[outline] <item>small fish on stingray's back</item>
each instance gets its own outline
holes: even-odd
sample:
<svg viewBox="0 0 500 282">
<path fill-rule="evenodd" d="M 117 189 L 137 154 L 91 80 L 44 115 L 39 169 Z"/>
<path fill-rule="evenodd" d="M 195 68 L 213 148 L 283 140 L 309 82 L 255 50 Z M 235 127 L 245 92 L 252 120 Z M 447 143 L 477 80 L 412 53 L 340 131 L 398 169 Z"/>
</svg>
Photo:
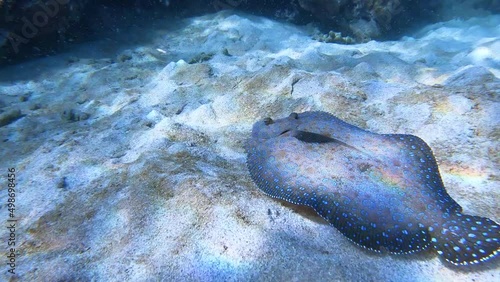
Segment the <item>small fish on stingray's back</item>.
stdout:
<svg viewBox="0 0 500 282">
<path fill-rule="evenodd" d="M 310 206 L 321 216 L 352 241 L 368 249 L 379 251 L 385 249 L 393 253 L 409 253 L 422 250 L 431 246 L 447 261 L 456 265 L 476 264 L 496 256 L 500 251 L 500 226 L 490 219 L 462 214 L 462 208 L 449 196 L 444 187 L 432 151 L 425 142 L 416 136 L 393 134 L 377 134 L 360 129 L 324 112 L 307 112 L 299 114 L 292 113 L 289 117 L 277 120 L 267 118 L 254 124 L 251 138 L 247 141 L 246 150 L 248 155 L 247 164 L 251 177 L 260 189 L 270 196 L 288 201 L 295 204 Z"/>
</svg>

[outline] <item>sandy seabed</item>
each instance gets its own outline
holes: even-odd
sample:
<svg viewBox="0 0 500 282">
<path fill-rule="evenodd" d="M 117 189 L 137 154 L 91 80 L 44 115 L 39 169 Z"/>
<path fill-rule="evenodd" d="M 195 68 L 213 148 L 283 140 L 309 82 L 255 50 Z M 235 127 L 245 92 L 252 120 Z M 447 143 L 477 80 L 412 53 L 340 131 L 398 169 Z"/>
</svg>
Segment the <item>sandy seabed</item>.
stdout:
<svg viewBox="0 0 500 282">
<path fill-rule="evenodd" d="M 247 171 L 243 146 L 254 122 L 265 117 L 282 118 L 293 112 L 320 110 L 330 112 L 348 122 L 373 132 L 413 134 L 425 140 L 434 151 L 448 193 L 463 207 L 465 213 L 484 216 L 500 222 L 499 188 L 500 148 L 500 15 L 433 24 L 398 41 L 345 45 L 322 43 L 311 39 L 311 30 L 245 14 L 224 11 L 219 13 L 177 22 L 156 23 L 154 28 L 131 30 L 121 40 L 105 39 L 80 46 L 69 52 L 0 69 L 0 100 L 1 174 L 6 175 L 9 168 L 16 168 L 16 264 L 14 277 L 2 263 L 2 280 L 45 281 L 101 280 L 112 281 L 151 281 L 159 279 L 181 281 L 500 281 L 499 259 L 465 270 L 447 265 L 431 251 L 405 256 L 371 253 L 352 244 L 331 226 L 309 212 L 266 196 L 252 182 Z M 7 190 L 3 184 L 0 196 L 3 218 L 7 219 Z M 0 234 L 6 251 L 9 230 L 2 227 Z"/>
</svg>

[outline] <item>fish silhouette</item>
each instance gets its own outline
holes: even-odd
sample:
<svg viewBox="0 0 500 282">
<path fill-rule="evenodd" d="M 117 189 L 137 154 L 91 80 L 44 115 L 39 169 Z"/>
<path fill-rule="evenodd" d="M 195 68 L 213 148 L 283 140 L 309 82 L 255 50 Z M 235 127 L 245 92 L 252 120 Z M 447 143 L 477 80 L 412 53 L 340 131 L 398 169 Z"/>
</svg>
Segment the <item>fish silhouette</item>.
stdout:
<svg viewBox="0 0 500 282">
<path fill-rule="evenodd" d="M 374 251 L 386 250 L 398 254 L 416 252 L 432 246 L 442 258 L 455 265 L 478 264 L 499 255 L 500 247 L 500 225 L 487 218 L 462 214 L 462 207 L 448 195 L 441 179 L 436 161 L 429 146 L 421 139 L 412 135 L 390 134 L 376 134 L 349 124 L 325 112 L 305 112 L 300 114 L 292 113 L 289 117 L 276 120 L 268 118 L 258 122 L 253 127 L 252 134 L 246 145 L 248 169 L 253 180 L 260 189 L 270 196 L 300 205 L 309 206 L 350 240 L 361 246 Z"/>
</svg>

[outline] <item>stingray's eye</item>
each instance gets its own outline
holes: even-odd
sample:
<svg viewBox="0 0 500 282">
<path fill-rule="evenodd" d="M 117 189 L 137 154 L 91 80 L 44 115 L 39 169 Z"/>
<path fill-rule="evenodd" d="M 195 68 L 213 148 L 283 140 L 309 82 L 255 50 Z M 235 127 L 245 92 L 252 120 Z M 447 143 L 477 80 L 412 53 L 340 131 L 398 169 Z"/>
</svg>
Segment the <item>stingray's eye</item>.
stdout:
<svg viewBox="0 0 500 282">
<path fill-rule="evenodd" d="M 265 125 L 269 125 L 274 123 L 274 122 L 271 118 L 267 117 L 269 118 L 265 118 L 263 121 Z"/>
<path fill-rule="evenodd" d="M 296 113 L 291 113 L 289 116 L 289 118 L 298 119 L 298 114 Z"/>
</svg>

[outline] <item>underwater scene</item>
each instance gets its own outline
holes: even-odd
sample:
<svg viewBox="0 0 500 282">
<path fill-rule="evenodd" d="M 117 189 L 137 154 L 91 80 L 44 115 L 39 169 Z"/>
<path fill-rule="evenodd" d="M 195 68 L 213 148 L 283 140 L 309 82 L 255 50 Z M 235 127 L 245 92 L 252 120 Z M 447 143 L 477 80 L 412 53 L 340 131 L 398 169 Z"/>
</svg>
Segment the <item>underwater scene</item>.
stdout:
<svg viewBox="0 0 500 282">
<path fill-rule="evenodd" d="M 41 0 L 0 0 L 0 255 L 0 281 L 478 281 L 500 282 L 500 0 L 487 0 Z"/>
</svg>

